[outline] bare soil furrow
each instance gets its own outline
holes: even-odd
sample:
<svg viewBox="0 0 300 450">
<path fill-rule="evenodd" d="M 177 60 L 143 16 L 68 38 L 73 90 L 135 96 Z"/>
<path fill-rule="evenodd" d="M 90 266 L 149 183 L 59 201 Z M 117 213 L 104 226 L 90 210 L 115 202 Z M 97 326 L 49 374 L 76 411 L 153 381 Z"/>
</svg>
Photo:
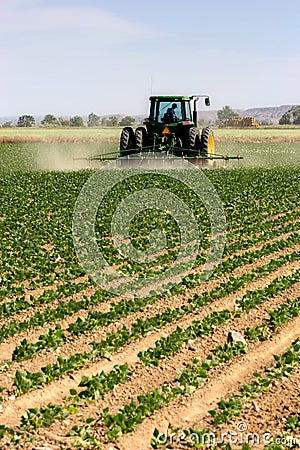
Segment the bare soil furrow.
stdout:
<svg viewBox="0 0 300 450">
<path fill-rule="evenodd" d="M 79 415 L 83 420 L 92 417 L 97 417 L 97 413 L 107 406 L 112 414 L 116 414 L 120 408 L 129 403 L 133 400 L 137 402 L 137 397 L 160 387 L 165 383 L 170 383 L 174 381 L 181 372 L 195 357 L 201 360 L 208 356 L 213 350 L 218 345 L 224 344 L 227 340 L 228 332 L 233 329 L 243 334 L 243 330 L 247 327 L 255 326 L 256 322 L 261 320 L 267 316 L 267 311 L 274 309 L 286 301 L 286 296 L 282 294 L 266 302 L 259 310 L 254 311 L 249 311 L 237 318 L 234 323 L 227 323 L 217 328 L 208 336 L 199 338 L 193 341 L 192 346 L 186 345 L 179 352 L 172 356 L 162 360 L 158 367 L 146 367 L 142 366 L 138 363 L 132 366 L 133 374 L 130 380 L 125 384 L 116 386 L 113 392 L 107 394 L 101 399 L 96 400 L 87 407 L 80 407 L 77 415 L 68 418 L 68 423 L 70 427 L 76 424 Z M 187 397 L 182 397 L 174 401 L 170 406 L 165 407 L 174 410 L 180 409 L 183 400 L 188 403 Z M 300 283 L 295 289 L 291 289 L 289 293 L 288 298 L 292 300 L 299 295 Z M 223 366 L 220 368 L 215 370 L 211 376 L 212 378 L 222 376 Z M 60 424 L 56 423 L 50 429 L 55 433 L 59 432 Z M 250 349 L 254 346 L 250 344 Z"/>
<path fill-rule="evenodd" d="M 271 254 L 263 257 L 259 260 L 253 263 L 244 265 L 227 275 L 210 280 L 200 285 L 193 289 L 186 289 L 185 294 L 174 296 L 174 303 L 177 306 L 184 305 L 187 299 L 196 294 L 201 294 L 206 291 L 209 292 L 216 287 L 228 280 L 230 276 L 240 276 L 265 264 L 281 256 L 285 256 L 300 250 L 300 244 Z M 25 339 L 32 343 L 36 341 L 40 335 L 53 328 L 53 323 L 49 323 L 42 327 L 19 333 L 15 336 L 7 339 L 4 343 L 0 344 L 0 352 L 3 359 L 9 359 L 16 345 L 19 345 L 22 340 Z M 99 311 L 106 312 L 109 308 L 111 303 L 117 303 L 122 300 L 122 296 L 118 298 L 112 298 L 109 302 L 102 303 L 87 310 L 82 310 L 72 316 L 56 322 L 64 329 L 79 318 L 85 319 L 90 311 Z M 163 298 L 162 300 L 158 300 L 156 304 L 144 309 L 145 311 L 161 312 L 168 301 L 168 306 L 171 306 L 172 300 Z M 32 316 L 32 311 L 25 313 L 21 313 L 11 318 L 7 323 L 18 318 L 19 321 L 29 320 Z M 80 300 L 81 296 L 87 294 L 87 291 L 70 297 L 63 300 L 67 302 L 71 299 Z M 58 302 L 57 300 L 50 306 L 54 309 Z M 42 305 L 39 310 L 43 310 Z"/>
<path fill-rule="evenodd" d="M 89 287 L 82 291 L 72 295 L 68 297 L 62 297 L 54 300 L 50 303 L 46 303 L 42 305 L 32 306 L 28 309 L 22 312 L 17 313 L 11 316 L 7 319 L 0 319 L 0 327 L 1 327 L 8 323 L 14 321 L 12 320 L 25 321 L 30 320 L 34 315 L 35 313 L 44 311 L 47 308 L 55 309 L 61 302 L 67 303 L 72 300 L 76 301 L 80 299 L 85 296 L 88 297 L 94 294 L 96 290 L 94 287 Z"/>
<path fill-rule="evenodd" d="M 274 362 L 273 354 L 282 354 L 300 334 L 300 317 L 297 317 L 282 328 L 278 333 L 274 335 L 272 340 L 256 344 L 251 347 L 248 353 L 231 362 L 224 365 L 219 371 L 218 375 L 212 377 L 203 387 L 196 390 L 190 397 L 181 400 L 181 405 L 174 403 L 156 413 L 150 419 L 145 419 L 132 435 L 123 436 L 118 442 L 118 449 L 123 450 L 151 450 L 150 441 L 154 430 L 158 423 L 163 433 L 167 429 L 169 424 L 180 429 L 187 429 L 192 427 L 201 429 L 205 423 L 205 418 L 209 410 L 216 408 L 217 404 L 220 399 L 229 397 L 235 393 L 242 385 L 250 381 L 253 377 L 253 373 L 263 370 Z M 109 444 L 102 448 L 109 450 Z"/>
<path fill-rule="evenodd" d="M 288 418 L 293 415 L 299 414 L 300 408 L 300 366 L 297 371 L 293 372 L 290 376 L 279 379 L 275 379 L 267 392 L 261 392 L 256 398 L 244 405 L 242 413 L 236 418 L 230 419 L 230 429 L 237 430 L 238 424 L 244 423 L 245 432 L 256 438 L 255 445 L 259 448 L 263 448 L 266 440 L 270 441 L 278 436 L 283 436 L 287 433 L 291 436 L 300 439 L 300 430 L 291 431 L 286 429 L 286 423 Z M 218 428 L 218 435 L 224 434 L 228 432 L 229 424 L 227 423 Z"/>
<path fill-rule="evenodd" d="M 104 339 L 108 332 L 116 332 L 124 326 L 128 328 L 139 318 L 144 320 L 157 314 L 163 311 L 168 307 L 174 308 L 187 303 L 185 297 L 182 299 L 170 298 L 162 299 L 153 305 L 149 305 L 140 313 L 133 314 L 127 317 L 114 322 L 106 327 L 102 327 L 91 333 L 83 335 L 77 339 L 73 339 L 54 350 L 46 350 L 36 355 L 30 360 L 25 362 L 15 363 L 7 374 L 0 375 L 0 384 L 8 390 L 12 390 L 12 379 L 16 370 L 24 370 L 24 366 L 29 372 L 36 372 L 46 365 L 55 363 L 58 355 L 63 357 L 67 357 L 76 353 L 91 350 L 86 342 L 93 341 L 99 342 Z M 254 290 L 265 286 L 278 277 L 289 275 L 293 269 L 300 268 L 300 262 L 297 261 L 288 265 L 281 267 L 267 276 L 258 279 L 250 283 L 243 288 L 201 309 L 186 315 L 180 319 L 162 327 L 158 332 L 151 334 L 151 341 L 158 340 L 161 336 L 170 334 L 179 326 L 183 328 L 187 327 L 193 320 L 200 320 L 212 310 L 232 309 L 236 298 L 245 294 L 249 290 Z M 148 337 L 142 339 L 142 342 L 146 342 Z M 147 347 L 142 349 L 144 351 Z"/>
<path fill-rule="evenodd" d="M 55 282 L 53 284 L 49 285 L 41 286 L 37 288 L 33 289 L 30 289 L 29 286 L 30 282 L 35 280 L 33 279 L 29 281 L 27 280 L 18 283 L 14 283 L 13 286 L 19 286 L 23 285 L 25 290 L 25 295 L 24 293 L 25 300 L 29 300 L 31 296 L 35 298 L 36 298 L 43 294 L 45 291 L 50 290 L 56 290 L 58 286 L 61 286 L 67 283 L 64 280 Z M 76 284 L 83 283 L 87 281 L 88 277 L 87 275 L 83 275 L 83 276 L 73 279 L 67 281 Z M 17 297 L 10 297 L 9 300 L 11 301 L 15 299 Z M 3 299 L 0 303 L 7 301 L 5 300 L 7 299 Z"/>
<path fill-rule="evenodd" d="M 116 388 L 113 403 L 116 409 L 120 407 L 118 399 L 124 401 L 129 400 L 134 395 L 138 395 L 143 393 L 143 386 L 147 386 L 146 390 L 153 389 L 161 384 L 165 381 L 170 381 L 178 376 L 178 371 L 182 368 L 184 364 L 189 362 L 196 356 L 202 358 L 214 347 L 225 340 L 228 332 L 233 326 L 235 330 L 242 331 L 246 326 L 254 326 L 257 321 L 257 315 L 261 321 L 268 310 L 285 301 L 287 296 L 290 298 L 296 298 L 300 291 L 300 283 L 297 283 L 294 287 L 267 302 L 261 307 L 262 312 L 256 310 L 255 312 L 251 311 L 236 320 L 235 324 L 229 323 L 218 328 L 207 338 L 199 338 L 193 343 L 193 347 L 197 348 L 197 352 L 191 351 L 185 347 L 174 356 L 162 361 L 158 369 L 140 368 L 138 371 L 140 379 L 144 381 L 141 387 L 135 379 L 133 384 L 126 393 L 127 388 L 120 386 Z M 57 402 L 61 401 L 63 396 L 68 395 L 69 389 L 76 387 L 80 380 L 82 375 L 96 375 L 100 370 L 108 371 L 112 369 L 115 364 L 120 364 L 128 363 L 134 366 L 136 371 L 140 362 L 137 356 L 138 352 L 144 350 L 154 345 L 157 339 L 164 335 L 169 334 L 175 327 L 173 325 L 171 330 L 166 331 L 167 326 L 162 331 L 149 335 L 137 342 L 130 344 L 114 355 L 110 361 L 101 361 L 96 364 L 90 364 L 70 376 L 65 376 L 49 385 L 22 396 L 14 401 L 13 409 L 15 409 L 13 416 L 14 418 L 22 416 L 24 405 L 27 407 L 36 407 L 51 402 Z M 232 309 L 236 296 L 230 296 L 217 300 L 203 309 L 197 318 L 199 320 L 212 310 Z M 2 420 L 6 417 L 11 421 L 11 406 L 9 401 L 3 405 L 4 409 L 2 416 Z M 115 394 L 120 391 L 119 397 Z M 193 316 L 190 321 L 196 318 Z M 264 284 L 269 284 L 270 280 Z M 145 374 L 142 376 L 141 370 Z M 6 381 L 2 378 L 2 382 Z"/>
</svg>

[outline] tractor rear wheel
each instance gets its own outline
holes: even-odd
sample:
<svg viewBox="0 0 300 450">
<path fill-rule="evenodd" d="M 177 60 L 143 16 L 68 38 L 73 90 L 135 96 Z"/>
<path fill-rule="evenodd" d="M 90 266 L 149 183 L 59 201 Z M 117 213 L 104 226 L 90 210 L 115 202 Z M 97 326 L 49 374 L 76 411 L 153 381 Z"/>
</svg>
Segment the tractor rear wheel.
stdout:
<svg viewBox="0 0 300 450">
<path fill-rule="evenodd" d="M 125 156 L 131 153 L 130 150 L 136 147 L 135 139 L 135 135 L 133 129 L 130 127 L 126 127 L 122 129 L 122 130 L 120 138 L 120 157 Z"/>
<path fill-rule="evenodd" d="M 196 156 L 197 150 L 200 150 L 201 142 L 199 129 L 196 127 L 191 127 L 188 133 L 187 148 L 191 150 L 190 152 L 186 152 L 187 156 Z"/>
<path fill-rule="evenodd" d="M 147 146 L 147 132 L 145 128 L 143 127 L 138 127 L 135 132 L 135 137 L 136 147 L 139 148 L 143 148 L 141 147 Z"/>
<path fill-rule="evenodd" d="M 202 130 L 201 137 L 201 155 L 206 156 L 211 155 L 209 154 L 214 154 L 215 144 L 214 138 L 214 134 L 211 128 L 207 127 Z"/>
</svg>

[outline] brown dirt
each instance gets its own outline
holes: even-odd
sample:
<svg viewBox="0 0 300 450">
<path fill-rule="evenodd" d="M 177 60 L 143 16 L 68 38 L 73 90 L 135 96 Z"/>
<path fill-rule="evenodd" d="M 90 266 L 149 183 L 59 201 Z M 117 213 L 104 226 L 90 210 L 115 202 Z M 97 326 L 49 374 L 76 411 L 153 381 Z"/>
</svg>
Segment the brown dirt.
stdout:
<svg viewBox="0 0 300 450">
<path fill-rule="evenodd" d="M 228 432 L 228 428 L 236 431 L 242 423 L 246 429 L 245 434 L 247 433 L 254 438 L 254 432 L 260 437 L 256 440 L 257 448 L 264 448 L 264 441 L 269 440 L 278 436 L 282 436 L 286 433 L 285 426 L 287 419 L 292 415 L 299 413 L 300 408 L 299 403 L 300 399 L 299 395 L 300 391 L 300 366 L 297 371 L 293 372 L 289 377 L 274 380 L 267 392 L 262 392 L 254 399 L 249 401 L 244 407 L 242 414 L 237 418 L 232 419 L 229 424 L 223 426 L 218 430 L 220 434 Z M 300 439 L 299 429 L 294 432 L 288 431 L 288 434 L 296 438 Z"/>
<path fill-rule="evenodd" d="M 166 424 L 164 428 L 160 425 L 160 430 L 165 431 L 169 420 L 172 425 L 177 425 L 183 429 L 189 426 L 200 429 L 208 425 L 207 409 L 215 408 L 217 401 L 225 396 L 230 395 L 243 384 L 251 379 L 255 370 L 262 370 L 272 362 L 273 352 L 280 353 L 289 345 L 289 341 L 300 335 L 294 333 L 300 323 L 298 318 L 296 321 L 287 325 L 269 342 L 251 345 L 248 355 L 238 359 L 236 358 L 213 372 L 210 379 L 206 385 L 198 389 L 192 396 L 180 398 L 155 414 L 149 419 L 145 420 L 132 436 L 124 436 L 114 448 L 123 449 L 148 449 L 150 446 L 142 443 L 149 443 L 154 428 L 157 424 Z M 129 382 L 115 388 L 113 392 L 108 394 L 87 407 L 81 407 L 76 415 L 70 417 L 62 422 L 57 422 L 49 429 L 39 429 L 39 439 L 47 441 L 50 445 L 57 444 L 61 445 L 66 441 L 65 434 L 79 419 L 83 423 L 87 417 L 97 417 L 97 413 L 107 406 L 115 414 L 120 407 L 148 391 L 156 388 L 164 383 L 175 379 L 180 370 L 195 357 L 205 357 L 214 348 L 216 344 L 225 341 L 230 325 L 226 324 L 218 329 L 216 333 L 194 343 L 199 349 L 196 353 L 185 348 L 173 357 L 163 361 L 158 368 L 144 368 L 140 365 L 135 364 L 131 367 L 136 371 Z M 240 331 L 251 324 L 252 320 L 251 314 L 247 314 L 239 319 L 239 324 L 235 322 L 235 329 Z M 265 312 L 279 302 L 278 298 L 264 305 Z M 112 444 L 104 445 L 104 449 L 110 449 Z M 249 361 L 254 362 L 249 372 Z M 255 426 L 251 432 L 258 432 Z M 242 417 L 240 421 L 248 422 Z M 284 335 L 284 344 L 281 340 Z"/>
<path fill-rule="evenodd" d="M 233 328 L 233 324 L 229 323 L 219 327 L 208 337 L 195 340 L 193 345 L 197 350 L 190 350 L 187 345 L 175 355 L 162 360 L 158 368 L 143 368 L 137 355 L 138 352 L 154 346 L 158 339 L 171 333 L 178 325 L 184 328 L 194 320 L 202 318 L 213 310 L 232 309 L 235 299 L 249 290 L 257 289 L 265 286 L 277 277 L 290 274 L 292 269 L 300 268 L 300 260 L 280 268 L 267 276 L 250 283 L 246 287 L 188 315 L 177 321 L 123 348 L 108 360 L 104 359 L 98 363 L 88 365 L 83 369 L 69 376 L 65 376 L 49 385 L 12 400 L 7 400 L 8 394 L 4 394 L 5 400 L 2 406 L 3 410 L 0 414 L 0 422 L 12 426 L 17 426 L 25 410 L 31 407 L 39 407 L 50 402 L 61 403 L 71 388 L 76 388 L 82 375 L 94 375 L 102 371 L 110 371 L 115 364 L 128 363 L 135 372 L 130 380 L 124 385 L 116 387 L 113 392 L 108 394 L 88 407 L 81 409 L 80 413 L 54 425 L 49 429 L 40 429 L 40 441 L 44 440 L 59 448 L 65 440 L 64 436 L 73 424 L 78 423 L 79 418 L 83 419 L 94 415 L 107 405 L 113 413 L 131 400 L 144 393 L 176 378 L 180 370 L 195 357 L 201 358 L 206 356 L 216 345 L 225 342 L 228 331 Z M 207 411 L 223 397 L 232 395 L 238 387 L 252 377 L 253 372 L 262 368 L 269 364 L 273 353 L 283 352 L 290 343 L 293 336 L 299 336 L 299 318 L 287 325 L 269 342 L 250 346 L 250 353 L 231 362 L 215 372 L 204 388 L 200 388 L 190 397 L 177 400 L 145 421 L 132 436 L 123 437 L 117 445 L 105 445 L 104 449 L 114 448 L 138 450 L 148 449 L 154 426 L 164 429 L 167 420 L 174 425 L 186 428 L 192 425 L 205 423 Z M 173 308 L 185 304 L 192 295 L 212 289 L 228 279 L 229 275 L 205 282 L 196 288 L 174 297 L 160 300 L 139 313 L 134 314 L 108 326 L 69 342 L 55 351 L 44 351 L 39 355 L 34 356 L 32 360 L 14 364 L 8 371 L 0 376 L 0 385 L 11 389 L 15 369 L 36 371 L 50 362 L 54 362 L 59 354 L 65 356 L 90 349 L 86 343 L 92 340 L 101 341 L 108 332 L 115 331 L 123 326 L 130 327 L 131 323 L 138 318 L 146 318 L 163 311 L 169 306 Z M 267 311 L 286 301 L 286 297 L 295 298 L 300 293 L 300 282 L 289 290 L 235 320 L 234 329 L 241 332 L 247 327 L 258 325 L 267 314 Z M 2 359 L 9 359 L 14 348 L 25 336 L 30 342 L 36 341 L 38 336 L 54 325 L 50 325 L 18 335 L 2 344 L 0 348 Z M 273 259 L 300 250 L 300 245 L 269 255 L 254 263 L 245 265 L 235 270 L 231 275 L 239 276 L 264 264 Z M 241 250 L 235 254 L 240 254 L 260 248 L 268 242 L 274 242 L 288 237 L 291 233 L 287 233 L 276 238 L 246 250 Z M 65 328 L 78 317 L 85 317 L 87 312 L 83 311 L 59 323 Z M 92 288 L 67 299 L 77 298 L 94 292 Z M 12 317 L 22 320 L 31 316 L 33 311 Z M 107 310 L 110 302 L 96 306 L 93 310 Z M 45 288 L 35 290 L 34 295 L 40 295 Z M 32 295 L 32 291 L 28 291 L 27 295 Z"/>
<path fill-rule="evenodd" d="M 254 372 L 261 371 L 273 363 L 273 354 L 282 354 L 291 345 L 292 341 L 300 336 L 300 318 L 298 317 L 285 326 L 275 335 L 271 341 L 256 344 L 252 346 L 247 354 L 240 357 L 223 366 L 219 373 L 212 377 L 203 387 L 198 389 L 187 399 L 182 400 L 180 406 L 175 407 L 175 403 L 166 408 L 155 413 L 151 418 L 144 420 L 142 425 L 137 428 L 133 435 L 126 435 L 119 440 L 117 448 L 121 450 L 148 450 L 151 448 L 149 444 L 155 427 L 159 424 L 159 429 L 163 431 L 167 429 L 169 422 L 173 426 L 182 429 L 187 429 L 191 427 L 202 429 L 206 423 L 202 420 L 206 417 L 208 411 L 216 408 L 218 402 L 223 398 L 227 398 L 233 395 L 237 391 L 239 387 L 251 380 Z M 110 447 L 105 445 L 104 450 Z"/>
<path fill-rule="evenodd" d="M 68 143 L 94 143 L 109 144 L 114 143 L 118 145 L 119 139 L 115 138 L 108 138 L 106 139 L 94 137 L 88 137 L 86 138 L 82 137 L 78 138 L 70 136 L 56 136 L 58 137 L 44 136 L 0 136 L 0 144 L 18 143 L 22 144 L 31 143 L 55 143 L 59 144 Z"/>
<path fill-rule="evenodd" d="M 17 398 L 14 402 L 6 401 L 3 405 L 3 410 L 1 421 L 15 427 L 27 407 L 37 407 L 50 402 L 60 402 L 64 396 L 68 394 L 70 388 L 74 388 L 79 382 L 82 375 L 90 375 L 98 373 L 102 370 L 107 371 L 111 370 L 115 364 L 123 364 L 127 362 L 136 369 L 136 375 L 128 386 L 118 386 L 114 391 L 113 396 L 109 395 L 105 402 L 101 402 L 102 407 L 109 406 L 112 410 L 117 409 L 125 402 L 129 401 L 134 396 L 142 394 L 146 385 L 148 389 L 155 389 L 165 381 L 170 381 L 176 377 L 183 364 L 190 362 L 195 356 L 203 357 L 217 345 L 225 340 L 228 332 L 233 326 L 229 323 L 219 328 L 207 338 L 197 339 L 192 345 L 199 349 L 195 352 L 184 347 L 177 355 L 162 361 L 158 369 L 141 368 L 137 353 L 154 345 L 156 340 L 162 335 L 167 335 L 174 329 L 174 325 L 164 327 L 162 331 L 145 337 L 141 341 L 129 345 L 113 356 L 112 361 L 101 361 L 96 364 L 88 366 L 72 375 L 65 377 L 47 386 Z M 251 311 L 241 318 L 235 321 L 234 329 L 241 331 L 248 326 L 253 326 L 266 315 L 268 309 L 272 309 L 279 304 L 285 301 L 287 293 L 290 298 L 294 298 L 299 294 L 300 282 L 290 290 L 268 302 L 255 313 Z M 226 298 L 218 300 L 204 309 L 198 314 L 193 315 L 185 326 L 189 325 L 191 320 L 203 317 L 212 310 L 220 310 L 227 307 L 232 308 L 234 300 L 238 295 L 230 295 Z M 273 277 L 267 277 L 263 284 L 260 279 L 260 286 L 268 284 Z M 287 267 L 283 269 L 286 274 L 291 269 Z M 89 416 L 95 408 L 89 408 L 88 412 Z M 96 410 L 100 409 L 99 401 L 96 405 Z"/>
<path fill-rule="evenodd" d="M 153 305 L 147 306 L 143 311 L 126 317 L 105 327 L 101 327 L 90 333 L 85 334 L 76 339 L 66 333 L 70 340 L 55 351 L 49 351 L 45 350 L 39 354 L 35 355 L 31 360 L 13 364 L 9 371 L 9 378 L 7 378 L 7 373 L 0 375 L 0 385 L 11 391 L 12 389 L 12 380 L 16 370 L 24 370 L 24 367 L 31 372 L 36 372 L 46 365 L 55 363 L 58 355 L 65 357 L 78 352 L 90 351 L 90 347 L 86 343 L 94 340 L 98 342 L 104 339 L 108 333 L 115 332 L 125 326 L 130 329 L 131 324 L 139 318 L 146 319 L 164 311 L 168 307 L 174 308 L 187 304 L 187 299 L 196 293 L 201 293 L 205 291 L 210 291 L 228 278 L 228 276 L 223 279 L 209 281 L 195 289 L 189 290 L 183 294 L 169 298 L 164 298 L 159 300 Z M 247 290 L 253 290 L 263 287 L 277 277 L 290 274 L 291 269 L 300 267 L 300 263 L 295 262 L 291 264 L 281 267 L 276 271 L 266 277 L 262 277 L 250 283 L 246 286 L 238 291 L 223 298 L 209 305 L 194 313 L 188 315 L 177 321 L 165 326 L 159 331 L 153 334 L 153 339 L 159 339 L 160 334 L 168 334 L 175 330 L 176 326 L 186 327 L 195 319 L 199 320 L 212 310 L 231 309 L 236 298 L 245 294 Z M 53 324 L 49 324 L 45 327 L 18 334 L 0 345 L 0 350 L 2 355 L 2 359 L 10 359 L 14 349 L 24 338 L 31 342 L 36 342 L 39 336 L 51 328 L 53 328 Z M 279 256 L 285 255 L 300 248 L 300 245 L 274 254 L 253 264 L 249 264 L 236 270 L 231 274 L 239 276 L 264 264 L 269 260 Z M 88 315 L 88 311 L 81 311 L 59 322 L 64 330 L 79 317 L 84 318 Z M 91 310 L 105 312 L 108 308 L 110 303 L 105 303 L 91 309 Z"/>
</svg>

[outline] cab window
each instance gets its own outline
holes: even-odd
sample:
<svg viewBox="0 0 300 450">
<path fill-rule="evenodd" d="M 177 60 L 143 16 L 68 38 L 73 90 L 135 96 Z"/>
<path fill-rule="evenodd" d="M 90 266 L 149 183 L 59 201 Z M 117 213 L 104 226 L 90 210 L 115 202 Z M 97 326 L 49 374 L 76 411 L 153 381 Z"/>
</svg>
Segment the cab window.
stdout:
<svg viewBox="0 0 300 450">
<path fill-rule="evenodd" d="M 190 121 L 192 121 L 192 117 L 191 112 L 190 103 L 189 101 L 186 101 L 182 102 L 183 113 L 182 118 L 183 116 L 183 120 Z"/>
<path fill-rule="evenodd" d="M 169 108 L 172 108 L 172 104 L 175 103 L 177 104 L 177 108 L 175 110 L 176 116 L 180 119 L 182 119 L 182 106 L 181 102 L 177 101 L 176 103 L 173 99 L 173 101 L 162 101 L 158 103 L 157 117 L 157 121 L 161 123 L 164 123 L 164 116 Z"/>
</svg>

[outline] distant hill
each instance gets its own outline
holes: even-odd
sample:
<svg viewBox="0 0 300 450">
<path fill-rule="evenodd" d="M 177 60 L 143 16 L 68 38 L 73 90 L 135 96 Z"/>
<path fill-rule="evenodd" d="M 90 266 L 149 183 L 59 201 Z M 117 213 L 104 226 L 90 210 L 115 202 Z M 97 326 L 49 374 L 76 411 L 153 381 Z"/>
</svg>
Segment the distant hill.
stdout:
<svg viewBox="0 0 300 450">
<path fill-rule="evenodd" d="M 282 105 L 277 107 L 259 107 L 247 109 L 243 110 L 244 109 L 233 109 L 237 114 L 242 117 L 253 117 L 260 123 L 278 124 L 279 120 L 285 112 L 292 108 L 293 105 Z M 211 110 L 207 111 L 198 111 L 198 118 L 208 123 L 214 123 L 217 119 L 217 110 Z"/>
<path fill-rule="evenodd" d="M 278 124 L 279 120 L 282 116 L 284 114 L 295 105 L 282 105 L 278 107 L 269 107 L 253 108 L 245 110 L 237 111 L 238 114 L 242 117 L 254 117 L 259 123 L 263 121 L 274 124 Z"/>
</svg>

